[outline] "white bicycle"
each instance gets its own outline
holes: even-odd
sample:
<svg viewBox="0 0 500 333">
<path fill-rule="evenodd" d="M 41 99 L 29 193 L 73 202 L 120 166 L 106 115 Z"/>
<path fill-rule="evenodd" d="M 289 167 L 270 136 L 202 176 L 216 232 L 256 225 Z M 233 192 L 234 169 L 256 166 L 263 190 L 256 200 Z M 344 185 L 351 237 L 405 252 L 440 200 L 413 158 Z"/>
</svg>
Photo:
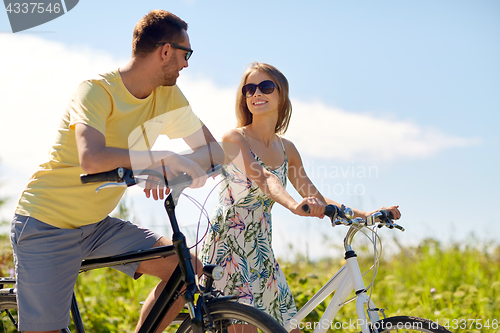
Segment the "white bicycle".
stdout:
<svg viewBox="0 0 500 333">
<path fill-rule="evenodd" d="M 350 226 L 344 241 L 345 257 L 346 263 L 298 312 L 289 322 L 285 328 L 289 332 L 295 328 L 300 327 L 303 319 L 331 294 L 335 292 L 332 298 L 319 322 L 313 323 L 314 333 L 326 333 L 329 329 L 341 331 L 352 329 L 357 332 L 368 333 L 402 332 L 451 333 L 447 329 L 428 319 L 410 316 L 402 316 L 386 317 L 385 311 L 374 304 L 368 291 L 373 285 L 377 272 L 381 253 L 377 248 L 377 241 L 380 242 L 376 229 L 384 227 L 404 231 L 404 228 L 394 223 L 390 212 L 382 210 L 371 215 L 366 219 L 358 218 L 353 218 L 353 213 L 350 208 L 343 206 L 339 208 L 333 205 L 327 205 L 324 213 L 332 219 L 332 226 L 341 225 Z M 365 287 L 362 274 L 357 260 L 357 256 L 352 247 L 352 242 L 357 232 L 362 232 L 369 236 L 374 246 L 374 252 L 373 279 L 369 286 Z M 356 301 L 356 308 L 357 318 L 348 322 L 333 322 L 341 307 L 352 301 Z M 347 299 L 353 290 L 356 296 Z M 307 212 L 310 208 L 306 205 L 302 208 Z"/>
</svg>

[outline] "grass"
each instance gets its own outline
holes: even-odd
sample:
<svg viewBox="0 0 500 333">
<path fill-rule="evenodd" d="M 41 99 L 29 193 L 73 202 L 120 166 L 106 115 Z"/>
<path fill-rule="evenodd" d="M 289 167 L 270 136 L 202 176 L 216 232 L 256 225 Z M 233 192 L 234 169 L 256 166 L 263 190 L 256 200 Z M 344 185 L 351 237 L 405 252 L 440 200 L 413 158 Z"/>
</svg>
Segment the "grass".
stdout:
<svg viewBox="0 0 500 333">
<path fill-rule="evenodd" d="M 448 323 L 448 328 L 453 332 L 492 332 L 499 331 L 500 322 L 500 246 L 496 244 L 483 245 L 473 239 L 467 244 L 454 243 L 446 245 L 430 238 L 415 246 L 400 246 L 396 254 L 382 257 L 372 297 L 378 306 L 385 308 L 388 315 L 411 315 L 428 318 L 443 324 Z M 131 332 L 136 323 L 142 302 L 158 280 L 151 277 L 143 277 L 135 282 L 123 274 L 111 269 L 100 269 L 80 275 L 76 289 L 82 315 L 88 332 Z M 344 260 L 340 257 L 311 262 L 304 257 L 298 256 L 291 262 L 282 262 L 281 266 L 286 275 L 299 309 L 341 266 Z M 0 236 L 0 273 L 5 276 L 10 275 L 12 264 L 10 245 L 7 236 Z M 313 332 L 307 328 L 307 323 L 318 322 L 327 304 L 322 304 L 305 319 L 303 332 Z M 348 322 L 354 313 L 354 302 L 343 307 L 335 320 L 341 323 Z M 370 267 L 373 259 L 368 253 L 366 248 L 362 247 L 358 252 L 361 269 Z M 367 285 L 372 277 L 367 273 L 366 281 Z M 339 330 L 339 332 L 351 332 L 348 330 Z M 490 327 L 483 327 L 487 322 Z"/>
<path fill-rule="evenodd" d="M 465 245 L 458 244 L 444 245 L 434 239 L 428 239 L 421 242 L 419 246 L 409 247 L 399 246 L 398 254 L 393 255 L 387 260 L 382 259 L 372 295 L 372 298 L 378 306 L 385 308 L 388 315 L 410 315 L 428 318 L 446 326 L 451 332 L 496 332 L 500 330 L 500 246 L 492 244 L 480 247 L 474 245 L 474 240 Z M 297 260 L 282 266 L 295 296 L 298 309 L 304 305 L 311 297 L 344 262 L 337 258 L 324 260 L 314 263 L 309 263 L 305 260 Z M 335 320 L 341 323 L 349 321 L 355 311 L 354 302 L 343 307 Z M 322 304 L 303 321 L 313 323 L 318 322 L 326 306 Z M 370 267 L 374 259 L 360 254 L 358 258 L 361 267 Z M 364 280 L 366 285 L 371 281 L 371 276 Z M 313 332 L 306 327 L 302 332 Z M 341 332 L 350 332 L 348 329 Z"/>
</svg>

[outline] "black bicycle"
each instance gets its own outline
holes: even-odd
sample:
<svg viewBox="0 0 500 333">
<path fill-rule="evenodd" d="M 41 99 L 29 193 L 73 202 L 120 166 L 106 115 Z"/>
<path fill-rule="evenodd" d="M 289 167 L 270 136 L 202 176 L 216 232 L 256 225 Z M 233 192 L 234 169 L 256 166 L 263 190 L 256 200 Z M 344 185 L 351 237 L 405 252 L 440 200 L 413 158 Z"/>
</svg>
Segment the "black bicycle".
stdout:
<svg viewBox="0 0 500 333">
<path fill-rule="evenodd" d="M 163 180 L 171 190 L 170 194 L 165 199 L 164 204 L 173 232 L 172 240 L 174 245 L 157 247 L 147 250 L 127 253 L 116 256 L 85 260 L 81 266 L 80 273 L 95 269 L 177 255 L 179 259 L 178 265 L 141 327 L 138 333 L 152 333 L 156 331 L 165 315 L 176 300 L 181 296 L 184 300 L 187 313 L 180 313 L 173 323 L 180 323 L 177 333 L 191 332 L 195 333 L 210 332 L 250 332 L 285 333 L 286 331 L 277 321 L 262 311 L 248 305 L 238 303 L 235 296 L 220 296 L 220 292 L 213 289 L 213 281 L 222 278 L 222 268 L 215 265 L 204 265 L 205 285 L 196 284 L 196 274 L 191 260 L 192 258 L 184 236 L 179 228 L 175 212 L 175 207 L 183 190 L 191 184 L 192 180 L 186 173 L 168 181 L 163 174 L 153 170 L 143 170 L 135 174 L 130 170 L 123 168 L 118 168 L 108 172 L 81 176 L 82 183 L 106 182 L 96 190 L 111 186 L 132 186 L 142 182 L 152 182 L 154 178 Z M 12 328 L 3 328 L 7 332 L 17 332 L 17 304 L 16 299 L 15 278 L 9 277 L 0 277 L 0 310 L 2 314 L 2 323 L 8 322 L 13 324 Z M 85 332 L 76 297 L 73 292 L 71 311 L 71 316 L 77 333 Z M 221 173 L 222 167 L 218 166 L 206 173 L 210 176 Z M 60 332 L 69 333 L 70 329 L 66 328 Z"/>
</svg>

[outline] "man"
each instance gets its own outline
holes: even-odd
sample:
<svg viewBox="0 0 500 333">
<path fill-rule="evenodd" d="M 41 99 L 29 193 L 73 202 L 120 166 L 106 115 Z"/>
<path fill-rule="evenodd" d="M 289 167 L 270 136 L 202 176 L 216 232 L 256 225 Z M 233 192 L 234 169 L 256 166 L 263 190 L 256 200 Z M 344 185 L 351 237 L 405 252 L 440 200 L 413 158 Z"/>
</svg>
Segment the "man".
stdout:
<svg viewBox="0 0 500 333">
<path fill-rule="evenodd" d="M 49 162 L 41 165 L 22 194 L 12 224 L 11 238 L 16 266 L 19 314 L 19 330 L 29 332 L 57 332 L 70 324 L 69 312 L 71 297 L 82 260 L 117 254 L 170 244 L 171 241 L 131 223 L 107 216 L 118 204 L 124 188 L 111 188 L 95 193 L 95 188 L 102 184 L 82 185 L 79 177 L 81 173 L 96 173 L 112 170 L 118 167 L 133 168 L 157 168 L 170 177 L 184 171 L 194 179 L 192 187 L 203 186 L 207 178 L 205 172 L 214 161 L 221 163 L 223 154 L 212 135 L 193 112 L 176 83 L 180 70 L 188 66 L 188 60 L 192 53 L 186 23 L 176 16 L 166 11 L 154 10 L 142 18 L 135 26 L 131 58 L 126 65 L 115 71 L 102 75 L 97 79 L 83 82 L 72 97 L 64 114 L 55 144 L 52 148 Z M 178 261 L 172 257 L 117 267 L 135 279 L 146 273 L 163 279 L 148 297 L 141 313 L 140 323 L 144 320 L 152 305 L 176 266 Z M 171 152 L 148 150 L 159 134 L 165 134 L 172 138 L 183 138 L 193 150 L 191 154 L 181 156 Z M 180 298 L 166 317 L 162 325 L 166 327 L 182 307 L 184 301 Z M 168 188 L 145 188 L 146 195 L 162 199 Z"/>
</svg>

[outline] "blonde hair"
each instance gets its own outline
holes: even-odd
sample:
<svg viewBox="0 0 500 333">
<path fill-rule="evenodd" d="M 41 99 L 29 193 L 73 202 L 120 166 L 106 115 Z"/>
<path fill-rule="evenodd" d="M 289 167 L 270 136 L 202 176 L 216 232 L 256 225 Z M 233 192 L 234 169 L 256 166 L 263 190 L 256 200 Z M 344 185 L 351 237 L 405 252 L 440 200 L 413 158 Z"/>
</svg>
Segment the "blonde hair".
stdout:
<svg viewBox="0 0 500 333">
<path fill-rule="evenodd" d="M 285 133 L 288 128 L 292 111 L 292 106 L 289 97 L 289 86 L 286 78 L 278 69 L 271 65 L 265 63 L 255 62 L 250 65 L 245 72 L 239 86 L 236 99 L 236 109 L 237 127 L 242 127 L 251 124 L 253 120 L 253 116 L 248 107 L 246 102 L 246 98 L 242 93 L 242 87 L 245 85 L 249 75 L 258 71 L 262 71 L 269 75 L 277 87 L 280 95 L 279 97 L 278 112 L 278 119 L 275 128 L 275 133 L 282 135 Z"/>
</svg>

